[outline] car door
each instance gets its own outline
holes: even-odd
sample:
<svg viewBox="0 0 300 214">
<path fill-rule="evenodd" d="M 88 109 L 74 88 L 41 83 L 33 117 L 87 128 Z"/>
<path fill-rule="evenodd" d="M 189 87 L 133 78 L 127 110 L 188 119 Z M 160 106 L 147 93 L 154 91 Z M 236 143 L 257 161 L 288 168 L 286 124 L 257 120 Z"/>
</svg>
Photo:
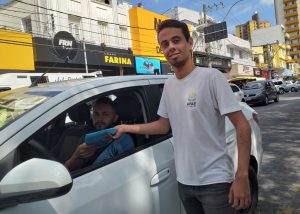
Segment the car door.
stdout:
<svg viewBox="0 0 300 214">
<path fill-rule="evenodd" d="M 177 191 L 177 186 L 174 162 L 174 157 L 172 144 L 169 138 L 166 137 L 154 142 L 150 140 L 146 143 L 137 147 L 130 153 L 119 157 L 103 164 L 93 165 L 72 173 L 73 181 L 73 186 L 69 193 L 56 198 L 21 204 L 0 210 L 0 213 L 103 213 L 107 214 L 124 213 L 141 213 L 145 214 L 166 213 L 180 213 L 180 204 Z M 24 139 L 27 139 L 47 123 L 76 104 L 92 97 L 98 96 L 102 94 L 107 94 L 111 91 L 121 90 L 125 93 L 127 89 L 140 94 L 140 98 L 146 123 L 149 116 L 149 105 L 146 103 L 148 99 L 143 92 L 143 87 L 149 83 L 148 81 L 132 81 L 134 82 L 119 83 L 96 88 L 77 94 L 64 100 L 41 112 L 39 107 L 25 117 L 29 118 L 34 115 L 33 119 L 22 129 L 9 138 L 0 148 L 1 153 L 5 147 L 7 154 L 18 147 Z"/>
</svg>

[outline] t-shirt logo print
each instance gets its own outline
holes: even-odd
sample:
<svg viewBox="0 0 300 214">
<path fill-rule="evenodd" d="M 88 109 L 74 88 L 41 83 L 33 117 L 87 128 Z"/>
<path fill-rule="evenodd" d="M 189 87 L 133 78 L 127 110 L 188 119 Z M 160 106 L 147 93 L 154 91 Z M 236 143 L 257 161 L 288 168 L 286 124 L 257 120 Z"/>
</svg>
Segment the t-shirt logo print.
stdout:
<svg viewBox="0 0 300 214">
<path fill-rule="evenodd" d="M 190 91 L 192 92 L 189 92 L 187 104 L 187 107 L 196 107 L 196 92 L 194 91 Z"/>
</svg>

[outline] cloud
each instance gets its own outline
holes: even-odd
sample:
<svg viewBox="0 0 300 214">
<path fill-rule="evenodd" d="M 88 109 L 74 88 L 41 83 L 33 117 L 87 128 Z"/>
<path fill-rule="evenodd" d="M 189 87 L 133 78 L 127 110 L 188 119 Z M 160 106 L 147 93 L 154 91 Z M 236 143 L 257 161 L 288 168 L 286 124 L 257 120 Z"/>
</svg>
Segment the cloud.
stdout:
<svg viewBox="0 0 300 214">
<path fill-rule="evenodd" d="M 261 5 L 265 5 L 269 6 L 274 5 L 274 0 L 259 0 L 259 2 Z"/>
</svg>

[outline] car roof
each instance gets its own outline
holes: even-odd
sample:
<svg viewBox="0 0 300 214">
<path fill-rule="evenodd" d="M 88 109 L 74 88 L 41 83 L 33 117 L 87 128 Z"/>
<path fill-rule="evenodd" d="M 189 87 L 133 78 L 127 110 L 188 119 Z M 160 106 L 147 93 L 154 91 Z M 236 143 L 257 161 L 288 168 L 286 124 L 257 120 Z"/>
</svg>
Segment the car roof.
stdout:
<svg viewBox="0 0 300 214">
<path fill-rule="evenodd" d="M 88 89 L 105 85 L 109 85 L 109 84 L 125 82 L 129 81 L 146 80 L 162 79 L 166 79 L 172 75 L 133 75 L 131 76 L 122 76 L 104 77 L 90 78 L 80 79 L 76 79 L 63 81 L 46 83 L 40 84 L 37 86 L 30 88 L 28 88 L 28 91 L 37 91 L 41 92 L 43 91 L 48 92 L 52 91 L 61 92 L 74 89 L 79 89 L 83 87 L 83 88 Z"/>
<path fill-rule="evenodd" d="M 247 84 L 250 83 L 264 83 L 268 81 L 269 80 L 259 80 L 255 81 L 251 81 L 247 82 Z"/>
</svg>

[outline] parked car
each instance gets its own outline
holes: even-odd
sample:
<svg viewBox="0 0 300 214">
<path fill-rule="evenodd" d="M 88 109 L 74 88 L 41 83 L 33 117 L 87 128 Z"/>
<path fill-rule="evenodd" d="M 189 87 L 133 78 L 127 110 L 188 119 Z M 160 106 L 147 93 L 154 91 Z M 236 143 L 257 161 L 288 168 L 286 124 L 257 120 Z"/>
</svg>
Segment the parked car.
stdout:
<svg viewBox="0 0 300 214">
<path fill-rule="evenodd" d="M 241 102 L 245 102 L 244 95 L 243 89 L 242 91 L 236 84 L 230 83 L 230 86 L 237 100 L 237 101 Z"/>
<path fill-rule="evenodd" d="M 277 92 L 276 88 L 273 82 L 268 80 L 262 80 L 258 81 L 254 81 L 248 82 L 244 88 L 244 96 L 247 104 L 263 104 L 268 105 L 270 100 L 274 100 L 276 102 L 280 101 L 279 100 L 279 96 Z"/>
<path fill-rule="evenodd" d="M 299 91 L 300 89 L 300 81 L 297 81 L 294 83 L 295 91 Z"/>
<path fill-rule="evenodd" d="M 277 79 L 271 81 L 274 83 L 274 84 L 276 88 L 277 93 L 281 94 L 285 94 L 284 93 L 289 91 L 289 90 L 286 84 L 283 80 L 275 80 Z"/>
<path fill-rule="evenodd" d="M 0 208 L 0 213 L 28 214 L 35 213 L 46 213 L 50 214 L 59 213 L 131 213 L 154 214 L 164 213 L 181 214 L 185 212 L 178 196 L 176 176 L 174 161 L 173 140 L 171 130 L 168 134 L 155 136 L 141 135 L 132 135 L 135 142 L 135 148 L 130 151 L 101 163 L 89 165 L 81 169 L 69 172 L 63 165 L 62 157 L 70 155 L 77 146 L 74 139 L 90 120 L 92 103 L 100 97 L 112 97 L 117 104 L 120 123 L 145 123 L 158 119 L 157 111 L 165 80 L 168 76 L 149 76 L 108 77 L 104 78 L 73 80 L 54 83 L 41 84 L 36 87 L 29 87 L 15 92 L 11 91 L 0 98 Z M 241 103 L 242 110 L 251 127 L 252 142 L 249 175 L 251 189 L 252 205 L 243 213 L 253 213 L 258 201 L 258 186 L 257 175 L 261 169 L 262 151 L 262 142 L 257 113 L 245 103 Z M 237 151 L 235 130 L 230 120 L 226 117 L 226 140 L 228 147 L 228 153 L 237 169 Z M 76 132 L 68 132 L 71 128 L 79 128 Z"/>
</svg>

